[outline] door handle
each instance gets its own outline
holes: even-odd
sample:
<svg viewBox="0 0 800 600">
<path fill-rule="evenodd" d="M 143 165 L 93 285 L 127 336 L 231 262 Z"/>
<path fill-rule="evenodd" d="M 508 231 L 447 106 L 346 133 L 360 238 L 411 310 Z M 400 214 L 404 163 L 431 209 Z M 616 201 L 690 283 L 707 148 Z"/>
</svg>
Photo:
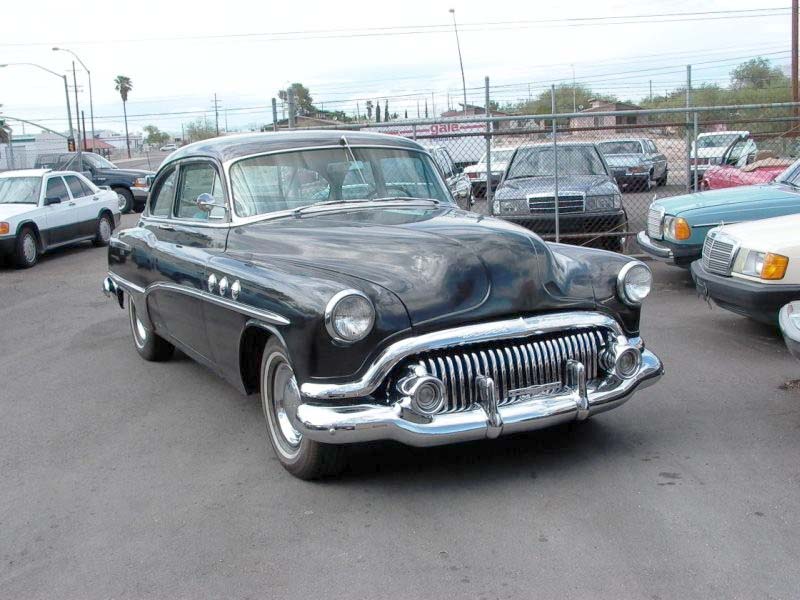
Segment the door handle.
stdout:
<svg viewBox="0 0 800 600">
<path fill-rule="evenodd" d="M 175 231 L 175 229 L 173 226 L 165 224 L 159 224 L 158 223 L 157 228 L 166 231 Z"/>
<path fill-rule="evenodd" d="M 96 201 L 95 202 L 99 200 L 99 197 L 96 196 L 92 198 L 92 201 Z"/>
<path fill-rule="evenodd" d="M 76 205 L 75 202 L 72 202 L 68 203 L 68 206 L 74 206 Z"/>
</svg>

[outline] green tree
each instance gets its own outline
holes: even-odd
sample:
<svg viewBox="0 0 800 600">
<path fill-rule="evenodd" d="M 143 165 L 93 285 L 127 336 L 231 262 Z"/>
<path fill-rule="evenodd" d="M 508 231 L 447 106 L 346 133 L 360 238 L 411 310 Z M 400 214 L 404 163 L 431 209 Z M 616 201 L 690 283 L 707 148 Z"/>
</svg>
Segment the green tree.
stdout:
<svg viewBox="0 0 800 600">
<path fill-rule="evenodd" d="M 788 78 L 784 74 L 779 67 L 772 66 L 769 60 L 762 57 L 757 57 L 740 64 L 731 73 L 731 89 L 738 90 L 749 88 L 761 89 L 779 86 L 788 86 Z"/>
<path fill-rule="evenodd" d="M 129 158 L 131 157 L 129 135 L 127 117 L 126 105 L 129 93 L 133 87 L 132 81 L 129 77 L 122 75 L 118 75 L 115 79 L 115 88 L 120 94 L 123 104 L 127 153 Z"/>
<path fill-rule="evenodd" d="M 168 133 L 161 131 L 155 125 L 147 125 L 142 128 L 146 135 L 145 142 L 152 145 L 162 145 L 168 142 L 172 138 Z"/>
<path fill-rule="evenodd" d="M 295 106 L 296 108 L 297 114 L 307 116 L 312 114 L 317 111 L 313 105 L 313 99 L 308 88 L 307 88 L 301 83 L 291 83 L 290 88 L 293 92 Z M 288 95 L 287 90 L 280 90 L 278 93 L 280 99 L 285 102 L 288 101 Z"/>
<path fill-rule="evenodd" d="M 197 118 L 185 127 L 185 134 L 188 140 L 192 142 L 216 137 L 215 127 L 209 123 L 205 118 Z"/>
</svg>

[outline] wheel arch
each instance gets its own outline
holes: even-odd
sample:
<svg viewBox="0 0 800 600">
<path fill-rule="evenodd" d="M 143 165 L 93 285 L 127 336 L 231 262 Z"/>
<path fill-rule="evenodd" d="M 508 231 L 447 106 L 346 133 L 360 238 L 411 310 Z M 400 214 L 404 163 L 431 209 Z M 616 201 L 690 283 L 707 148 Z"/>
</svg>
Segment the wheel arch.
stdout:
<svg viewBox="0 0 800 600">
<path fill-rule="evenodd" d="M 39 247 L 39 251 L 42 252 L 46 249 L 45 248 L 42 236 L 38 226 L 35 221 L 31 220 L 26 220 L 21 222 L 17 225 L 16 234 L 17 238 L 25 227 L 32 229 L 37 241 Z"/>
<path fill-rule="evenodd" d="M 247 320 L 240 336 L 238 357 L 239 361 L 239 370 L 242 386 L 246 393 L 250 394 L 258 392 L 260 388 L 261 364 L 264 348 L 270 339 L 276 339 L 286 348 L 286 344 L 281 333 L 273 326 L 256 319 Z"/>
</svg>

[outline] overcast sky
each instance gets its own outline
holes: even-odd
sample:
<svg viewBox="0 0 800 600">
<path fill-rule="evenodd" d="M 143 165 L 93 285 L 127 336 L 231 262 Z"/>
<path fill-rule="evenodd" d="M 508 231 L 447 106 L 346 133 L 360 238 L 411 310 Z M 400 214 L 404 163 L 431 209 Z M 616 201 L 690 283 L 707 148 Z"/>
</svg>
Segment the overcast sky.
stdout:
<svg viewBox="0 0 800 600">
<path fill-rule="evenodd" d="M 790 25 L 789 0 L 704 0 L 630 0 L 556 2 L 451 0 L 356 1 L 250 2 L 228 0 L 219 3 L 174 1 L 74 2 L 39 0 L 32 2 L 6 2 L 3 11 L 3 33 L 0 39 L 0 63 L 33 62 L 71 76 L 71 55 L 50 50 L 55 44 L 73 49 L 92 71 L 96 128 L 122 130 L 122 105 L 112 79 L 122 73 L 134 81 L 127 109 L 132 131 L 151 123 L 173 132 L 205 111 L 213 119 L 212 98 L 216 92 L 231 130 L 271 121 L 270 98 L 291 81 L 303 82 L 325 109 L 364 110 L 364 98 L 389 99 L 390 111 L 415 117 L 417 101 L 436 102 L 437 113 L 444 109 L 449 94 L 453 105 L 461 99 L 461 81 L 449 7 L 456 9 L 470 102 L 483 104 L 483 77 L 489 75 L 495 88 L 493 98 L 503 102 L 525 98 L 549 87 L 552 81 L 573 79 L 591 86 L 594 90 L 636 100 L 646 96 L 651 79 L 656 93 L 682 85 L 686 63 L 693 63 L 695 81 L 726 83 L 733 65 L 760 54 L 783 66 L 789 62 Z M 32 67 L 11 66 L 0 69 L 0 101 L 4 114 L 37 121 L 60 131 L 66 127 L 63 82 Z M 642 19 L 642 15 L 764 9 L 780 9 L 758 13 L 727 13 Z M 87 74 L 78 71 L 79 101 L 89 122 Z M 600 16 L 598 22 L 573 20 Z"/>
</svg>

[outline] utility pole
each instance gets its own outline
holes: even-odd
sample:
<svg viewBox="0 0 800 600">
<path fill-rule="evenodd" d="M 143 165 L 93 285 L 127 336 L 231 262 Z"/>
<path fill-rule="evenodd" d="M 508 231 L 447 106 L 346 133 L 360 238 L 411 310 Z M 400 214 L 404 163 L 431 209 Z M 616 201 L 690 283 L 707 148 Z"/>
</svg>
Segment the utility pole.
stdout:
<svg viewBox="0 0 800 600">
<path fill-rule="evenodd" d="M 288 87 L 287 92 L 288 118 L 288 128 L 292 130 L 295 126 L 295 104 L 294 91 L 292 87 Z"/>
<path fill-rule="evenodd" d="M 77 159 L 78 171 L 82 171 L 82 158 L 81 139 L 82 139 L 80 127 L 80 115 L 78 101 L 78 91 L 76 74 L 75 61 L 72 61 L 73 79 L 75 102 L 76 121 L 78 126 L 78 136 L 76 142 Z"/>
<path fill-rule="evenodd" d="M 465 117 L 467 112 L 467 103 L 466 88 L 464 70 L 457 25 L 456 20 L 455 13 L 455 9 L 452 8 L 448 10 L 452 15 L 454 28 L 457 44 L 458 53 L 461 73 L 464 105 L 463 107 Z"/>
<path fill-rule="evenodd" d="M 217 98 L 217 94 L 215 92 L 213 102 L 214 106 L 215 116 L 215 126 L 216 136 L 219 136 L 219 116 L 218 114 L 219 102 Z"/>
<path fill-rule="evenodd" d="M 576 101 L 576 85 L 575 72 L 574 63 L 572 66 L 571 64 L 573 80 L 572 85 L 573 107 L 573 113 L 577 112 Z"/>
<path fill-rule="evenodd" d="M 431 111 L 431 115 L 434 119 L 435 117 L 436 112 L 435 105 L 435 99 L 434 92 L 431 92 L 431 104 L 432 102 Z"/>
<path fill-rule="evenodd" d="M 791 16 L 792 20 L 791 31 L 791 69 L 792 101 L 796 102 L 800 101 L 800 86 L 798 82 L 798 0 L 792 0 L 792 5 Z M 800 112 L 796 106 L 794 109 L 794 115 L 798 116 Z"/>
<path fill-rule="evenodd" d="M 81 110 L 81 127 L 82 131 L 83 149 L 87 151 L 86 139 L 87 141 L 86 134 L 85 115 L 83 110 Z"/>
<path fill-rule="evenodd" d="M 277 131 L 278 129 L 277 107 L 277 103 L 276 98 L 273 97 L 271 100 L 272 111 L 273 125 L 273 131 Z"/>
<path fill-rule="evenodd" d="M 66 48 L 53 47 L 52 51 L 62 51 L 70 53 L 82 66 L 87 73 L 89 89 L 90 116 L 91 132 L 91 139 L 95 140 L 95 128 L 93 107 L 92 79 L 90 70 L 75 52 Z M 84 128 L 84 139 L 85 137 L 85 126 Z M 94 141 L 93 143 L 93 149 L 94 147 Z"/>
<path fill-rule="evenodd" d="M 649 97 L 651 104 L 653 100 L 653 95 L 652 80 L 649 80 Z"/>
<path fill-rule="evenodd" d="M 690 190 L 694 188 L 692 180 L 692 172 L 691 159 L 692 149 L 690 129 L 690 114 L 689 110 L 691 105 L 691 89 L 692 85 L 691 78 L 691 65 L 687 65 L 686 68 L 686 129 L 686 164 L 687 180 Z M 695 147 L 694 152 L 696 158 L 697 155 L 697 150 Z"/>
</svg>

